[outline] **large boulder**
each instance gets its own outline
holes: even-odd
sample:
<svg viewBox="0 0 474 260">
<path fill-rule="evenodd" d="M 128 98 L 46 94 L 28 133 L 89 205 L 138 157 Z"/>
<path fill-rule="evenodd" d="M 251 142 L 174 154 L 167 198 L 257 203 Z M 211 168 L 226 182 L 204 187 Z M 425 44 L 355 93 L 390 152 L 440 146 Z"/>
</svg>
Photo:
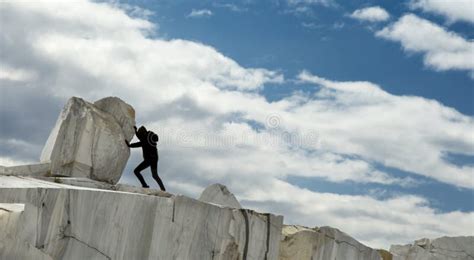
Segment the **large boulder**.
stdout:
<svg viewBox="0 0 474 260">
<path fill-rule="evenodd" d="M 427 259 L 434 260 L 474 260 L 474 236 L 460 236 L 458 237 L 443 237 L 432 240 L 427 238 L 416 240 L 413 244 L 403 245 L 392 245 L 390 248 L 390 252 L 393 256 L 392 260 L 423 260 Z"/>
<path fill-rule="evenodd" d="M 60 114 L 42 152 L 40 160 L 44 163 L 51 163 L 51 174 L 55 176 L 65 176 L 84 177 L 114 184 L 118 182 L 131 152 L 123 140 L 131 140 L 133 136 L 133 127 L 135 121 L 133 108 L 118 98 L 108 98 L 97 101 L 97 106 L 74 96 L 67 103 Z"/>
<path fill-rule="evenodd" d="M 235 208 L 241 208 L 241 206 L 239 202 L 236 198 L 227 188 L 227 187 L 221 184 L 216 183 L 209 186 L 203 191 L 198 199 L 204 202 L 211 203 L 219 205 L 226 207 Z"/>
<path fill-rule="evenodd" d="M 280 246 L 280 260 L 291 260 L 295 259 L 304 260 L 321 260 L 334 259 L 357 260 L 361 259 L 368 260 L 380 260 L 381 257 L 377 250 L 368 247 L 359 242 L 345 233 L 337 229 L 329 227 L 313 228 L 309 228 L 291 225 L 292 226 L 284 226 L 282 232 L 282 240 Z"/>
<path fill-rule="evenodd" d="M 112 115 L 116 120 L 121 127 L 123 132 L 126 137 L 133 137 L 134 133 L 135 119 L 135 112 L 134 108 L 117 97 L 107 97 L 94 102 L 94 106 L 99 109 Z"/>
</svg>

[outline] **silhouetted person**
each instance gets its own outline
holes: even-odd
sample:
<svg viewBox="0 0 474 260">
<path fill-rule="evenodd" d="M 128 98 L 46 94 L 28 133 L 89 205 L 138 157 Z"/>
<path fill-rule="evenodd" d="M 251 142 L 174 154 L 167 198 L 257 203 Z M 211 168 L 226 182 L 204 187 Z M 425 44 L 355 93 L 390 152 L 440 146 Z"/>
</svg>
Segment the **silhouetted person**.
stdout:
<svg viewBox="0 0 474 260">
<path fill-rule="evenodd" d="M 142 147 L 144 161 L 137 166 L 134 171 L 135 174 L 144 188 L 149 188 L 143 177 L 140 172 L 149 166 L 151 168 L 152 176 L 156 181 L 162 190 L 165 191 L 165 188 L 160 178 L 157 173 L 158 153 L 156 146 L 159 139 L 157 134 L 147 130 L 143 125 L 137 130 L 136 126 L 134 126 L 136 136 L 140 141 L 135 143 L 130 144 L 126 139 L 125 141 L 128 147 L 134 148 L 137 147 Z"/>
</svg>

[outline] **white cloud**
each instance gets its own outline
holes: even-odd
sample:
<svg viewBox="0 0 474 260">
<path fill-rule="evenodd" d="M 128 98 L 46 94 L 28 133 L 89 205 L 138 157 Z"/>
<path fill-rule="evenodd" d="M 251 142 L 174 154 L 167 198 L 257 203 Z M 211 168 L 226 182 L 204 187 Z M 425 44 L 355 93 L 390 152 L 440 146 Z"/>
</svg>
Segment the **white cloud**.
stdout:
<svg viewBox="0 0 474 260">
<path fill-rule="evenodd" d="M 294 109 L 294 113 L 309 115 L 306 120 L 316 122 L 313 129 L 318 129 L 328 149 L 338 153 L 359 155 L 369 160 L 379 162 L 387 166 L 396 168 L 434 178 L 440 181 L 463 187 L 474 188 L 474 181 L 472 177 L 473 167 L 469 166 L 460 167 L 446 162 L 443 158 L 443 153 L 473 154 L 474 141 L 468 129 L 474 128 L 474 122 L 473 118 L 461 114 L 455 110 L 444 106 L 435 101 L 417 97 L 392 95 L 384 91 L 378 86 L 369 82 L 340 82 L 332 81 L 303 72 L 298 76 L 302 81 L 316 84 L 323 87 L 316 95 L 317 99 L 310 101 L 304 105 Z"/>
<path fill-rule="evenodd" d="M 470 23 L 474 23 L 474 0 L 453 0 L 449 1 L 443 0 L 410 0 L 410 7 L 414 9 L 420 9 L 424 11 L 441 15 L 447 18 L 448 22 L 465 21 Z"/>
<path fill-rule="evenodd" d="M 11 166 L 22 165 L 32 163 L 31 161 L 25 160 L 19 160 L 8 157 L 6 157 L 0 156 L 0 166 Z"/>
<path fill-rule="evenodd" d="M 324 27 L 323 26 L 319 24 L 317 24 L 313 22 L 302 22 L 301 25 L 306 28 L 312 29 L 316 29 Z"/>
<path fill-rule="evenodd" d="M 337 227 L 369 246 L 388 249 L 389 244 L 405 244 L 410 243 L 415 239 L 426 237 L 433 238 L 447 235 L 448 236 L 471 235 L 474 227 L 474 212 L 467 213 L 458 211 L 442 213 L 430 208 L 427 200 L 421 197 L 409 195 L 404 195 L 383 199 L 377 199 L 367 196 L 358 196 L 316 192 L 300 188 L 279 180 L 273 180 L 255 189 L 247 189 L 246 193 L 237 198 L 244 200 L 246 204 L 262 210 L 277 210 L 285 215 L 285 219 L 287 223 L 312 226 L 316 223 Z"/>
<path fill-rule="evenodd" d="M 373 7 L 369 7 L 355 10 L 350 16 L 350 17 L 358 20 L 374 22 L 379 22 L 388 20 L 390 17 L 389 13 L 384 9 L 378 6 L 371 6 Z"/>
<path fill-rule="evenodd" d="M 287 14 L 291 14 L 297 16 L 305 16 L 314 18 L 316 17 L 316 13 L 314 12 L 315 8 L 315 6 L 332 7 L 338 7 L 337 3 L 333 0 L 286 0 L 287 6 L 284 6 L 284 11 L 283 9 L 282 13 Z M 276 1 L 277 6 L 280 6 L 280 2 Z"/>
<path fill-rule="evenodd" d="M 235 4 L 227 3 L 213 3 L 213 6 L 218 7 L 226 8 L 227 9 L 234 12 L 244 12 L 248 11 L 248 9 L 244 7 L 239 6 Z"/>
<path fill-rule="evenodd" d="M 2 81 L 1 124 L 20 131 L 24 121 L 34 121 L 35 129 L 44 129 L 43 138 L 54 122 L 53 112 L 40 110 L 50 106 L 49 96 L 62 102 L 74 94 L 92 100 L 107 96 L 119 96 L 136 108 L 139 123 L 157 131 L 160 135 L 160 156 L 159 171 L 171 191 L 194 195 L 211 182 L 223 182 L 248 206 L 285 214 L 287 221 L 311 226 L 332 225 L 372 245 L 407 242 L 422 236 L 458 235 L 473 230 L 472 213 L 440 213 L 430 207 L 425 199 L 407 194 L 383 200 L 368 196 L 354 196 L 314 192 L 294 186 L 286 181 L 291 176 L 318 178 L 334 182 L 378 183 L 385 185 L 416 185 L 416 180 L 396 177 L 377 168 L 378 164 L 425 176 L 460 187 L 473 188 L 472 167 L 452 165 L 444 160 L 443 153 L 473 155 L 473 119 L 435 101 L 418 97 L 392 95 L 371 82 L 340 82 L 328 80 L 303 71 L 298 80 L 314 87 L 314 93 L 309 95 L 297 92 L 278 101 L 270 102 L 259 92 L 267 83 L 284 83 L 283 74 L 262 68 L 245 68 L 210 46 L 185 40 L 166 40 L 159 37 L 149 37 L 156 26 L 145 20 L 127 16 L 125 12 L 112 6 L 78 0 L 71 4 L 52 2 L 41 4 L 15 2 L 1 3 L 0 10 L 3 25 L 0 33 L 0 59 L 10 68 L 26 68 L 38 76 L 28 86 L 22 81 Z M 31 109 L 39 114 L 27 117 L 8 117 L 13 112 L 23 114 Z M 127 167 L 133 167 L 140 157 L 135 150 Z M 11 139 L 8 132 L 2 129 L 2 139 Z M 123 179 L 134 178 L 128 169 Z M 59 105 L 49 109 L 59 113 Z M 17 154 L 12 154 L 9 160 L 16 160 Z"/>
<path fill-rule="evenodd" d="M 315 5 L 331 6 L 335 4 L 336 3 L 332 0 L 287 0 L 288 4 L 291 5 Z"/>
<path fill-rule="evenodd" d="M 412 14 L 407 14 L 402 17 L 396 22 L 377 32 L 376 36 L 386 39 L 399 42 L 407 52 L 419 52 L 424 54 L 424 64 L 434 69 L 442 71 L 449 70 L 464 70 L 474 72 L 474 44 L 472 41 L 465 39 L 457 34 L 446 30 L 442 27 L 427 20 L 418 17 Z"/>
<path fill-rule="evenodd" d="M 344 28 L 345 24 L 344 22 L 335 22 L 332 27 L 337 30 L 339 30 L 343 28 Z"/>
<path fill-rule="evenodd" d="M 29 81 L 33 80 L 36 76 L 34 72 L 19 68 L 13 68 L 0 63 L 0 80 L 22 81 Z"/>
<path fill-rule="evenodd" d="M 204 17 L 209 17 L 213 15 L 213 12 L 211 10 L 205 9 L 198 9 L 200 10 L 193 9 L 188 15 L 187 17 L 195 18 Z"/>
</svg>

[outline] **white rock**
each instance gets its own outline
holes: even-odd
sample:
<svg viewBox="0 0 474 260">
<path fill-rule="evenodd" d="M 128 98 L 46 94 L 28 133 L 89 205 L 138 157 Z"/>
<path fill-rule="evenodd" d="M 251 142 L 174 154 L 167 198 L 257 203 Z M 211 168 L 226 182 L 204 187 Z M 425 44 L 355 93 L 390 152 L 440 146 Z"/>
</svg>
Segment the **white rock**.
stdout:
<svg viewBox="0 0 474 260">
<path fill-rule="evenodd" d="M 107 97 L 94 102 L 94 106 L 99 109 L 110 114 L 114 117 L 121 127 L 123 131 L 125 137 L 129 140 L 135 135 L 133 127 L 135 126 L 135 112 L 134 108 L 117 97 Z"/>
<path fill-rule="evenodd" d="M 130 122 L 134 122 L 134 118 L 124 119 L 128 116 L 133 116 L 133 113 L 121 113 L 123 107 L 128 109 L 129 105 L 118 99 L 107 99 L 99 101 L 99 105 L 105 109 L 110 106 L 109 112 L 113 112 L 114 115 L 99 109 L 90 103 L 76 97 L 72 97 L 63 109 L 48 139 L 41 155 L 41 162 L 51 162 L 51 175 L 60 176 L 65 176 L 84 177 L 107 182 L 114 184 L 119 180 L 129 157 L 130 152 L 124 141 L 126 139 L 130 140 L 133 136 L 129 128 Z M 117 122 L 116 118 L 120 118 L 120 120 L 126 129 L 122 129 L 121 125 Z M 124 133 L 130 135 L 125 137 Z"/>
<path fill-rule="evenodd" d="M 124 184 L 117 184 L 112 187 L 112 190 L 124 192 L 135 193 L 141 194 L 158 196 L 163 197 L 170 197 L 173 195 L 169 193 L 168 192 L 156 189 L 150 188 L 143 188 L 141 187 Z"/>
<path fill-rule="evenodd" d="M 96 181 L 88 178 L 74 177 L 34 177 L 40 180 L 45 180 L 51 182 L 63 184 L 80 187 L 93 188 L 97 189 L 114 190 L 115 185 L 104 182 Z"/>
<path fill-rule="evenodd" d="M 410 251 L 411 245 L 391 245 L 389 251 L 392 255 L 392 259 L 395 260 L 407 260 L 407 257 Z"/>
<path fill-rule="evenodd" d="M 40 163 L 36 164 L 27 165 L 11 166 L 7 167 L 3 166 L 0 166 L 0 175 L 11 175 L 32 176 L 46 176 L 50 174 L 50 163 Z"/>
<path fill-rule="evenodd" d="M 282 223 L 283 217 L 258 213 L 250 210 L 221 207 L 182 196 L 165 197 L 73 186 L 20 176 L 0 176 L 0 202 L 9 203 L 22 203 L 26 205 L 25 216 L 36 220 L 28 222 L 35 234 L 29 234 L 31 246 L 54 259 L 218 259 L 222 260 L 235 259 L 259 260 L 264 259 L 278 259 Z M 5 247 L 4 255 L 13 255 L 18 251 Z M 28 224 L 20 221 L 16 226 Z M 24 236 L 17 232 L 20 238 Z"/>
<path fill-rule="evenodd" d="M 47 260 L 53 260 L 50 256 L 46 254 L 32 245 L 35 243 L 35 222 L 37 220 L 32 217 L 37 214 L 33 212 L 25 214 L 25 204 L 10 204 L 0 203 L 0 259 L 24 259 Z M 28 214 L 30 218 L 28 219 Z"/>
<path fill-rule="evenodd" d="M 443 237 L 432 240 L 426 238 L 417 240 L 412 244 L 404 245 L 392 245 L 390 248 L 390 253 L 392 253 L 394 260 L 447 260 L 474 260 L 474 236 L 460 236 L 458 237 Z"/>
<path fill-rule="evenodd" d="M 100 189 L 114 191 L 143 194 L 146 195 L 151 195 L 165 197 L 170 197 L 173 195 L 167 192 L 155 189 L 149 188 L 145 188 L 124 184 L 117 184 L 115 185 L 103 182 L 93 180 L 88 178 L 72 177 L 35 177 L 36 179 L 56 183 L 68 185 L 79 187 L 88 188 Z"/>
<path fill-rule="evenodd" d="M 328 227 L 314 228 L 308 228 L 300 226 L 284 226 L 282 233 L 283 235 L 280 247 L 280 260 L 291 260 L 295 259 L 302 260 L 331 260 L 335 259 L 354 260 L 364 259 L 365 260 L 380 260 L 381 256 L 377 251 L 362 244 L 343 232 L 337 229 Z"/>
<path fill-rule="evenodd" d="M 227 187 L 221 184 L 213 184 L 209 186 L 203 191 L 198 199 L 202 201 L 219 205 L 232 208 L 241 208 L 241 206 L 239 202 L 235 197 L 227 188 Z"/>
</svg>

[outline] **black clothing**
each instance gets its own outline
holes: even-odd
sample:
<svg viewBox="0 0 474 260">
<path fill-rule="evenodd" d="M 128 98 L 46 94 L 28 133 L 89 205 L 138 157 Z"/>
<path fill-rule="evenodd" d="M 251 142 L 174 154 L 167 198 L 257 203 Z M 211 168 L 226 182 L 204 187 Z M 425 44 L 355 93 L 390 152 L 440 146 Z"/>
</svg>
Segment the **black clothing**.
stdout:
<svg viewBox="0 0 474 260">
<path fill-rule="evenodd" d="M 151 131 L 147 131 L 145 127 L 143 126 L 134 132 L 139 140 L 140 141 L 132 144 L 128 144 L 128 147 L 134 148 L 137 147 L 141 147 L 142 149 L 144 161 L 138 165 L 134 171 L 135 174 L 144 188 L 148 188 L 149 187 L 146 183 L 143 177 L 140 172 L 146 168 L 150 166 L 152 172 L 152 176 L 158 184 L 160 186 L 161 190 L 165 191 L 165 188 L 162 182 L 157 173 L 158 153 L 156 146 L 158 141 L 158 135 L 157 135 Z"/>
<path fill-rule="evenodd" d="M 146 160 L 158 160 L 158 152 L 156 147 L 156 143 L 153 145 L 146 141 L 144 142 L 140 141 L 140 142 L 133 143 L 128 146 L 132 148 L 141 147 L 142 149 L 143 158 Z"/>
<path fill-rule="evenodd" d="M 160 178 L 157 173 L 157 160 L 149 161 L 150 160 L 145 160 L 137 166 L 134 171 L 135 174 L 141 183 L 143 187 L 148 188 L 148 186 L 140 172 L 146 168 L 150 166 L 152 172 L 152 176 L 158 184 L 159 185 L 161 190 L 165 191 L 166 190 Z"/>
<path fill-rule="evenodd" d="M 142 126 L 135 132 L 137 137 L 139 140 L 139 142 L 135 143 L 129 145 L 129 147 L 142 147 L 143 154 L 143 158 L 146 160 L 154 160 L 154 159 L 158 160 L 158 154 L 156 146 L 158 141 L 158 135 L 151 131 L 147 131 L 145 127 L 143 126 Z"/>
</svg>

